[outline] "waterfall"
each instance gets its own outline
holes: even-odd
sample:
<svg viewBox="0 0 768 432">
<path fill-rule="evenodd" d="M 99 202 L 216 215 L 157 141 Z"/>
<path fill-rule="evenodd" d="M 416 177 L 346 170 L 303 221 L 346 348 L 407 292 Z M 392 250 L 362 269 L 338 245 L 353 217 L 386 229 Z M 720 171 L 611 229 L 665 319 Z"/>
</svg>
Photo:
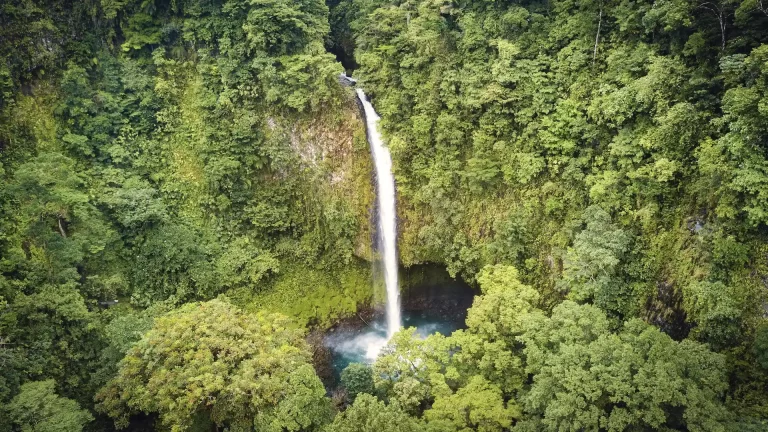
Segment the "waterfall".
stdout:
<svg viewBox="0 0 768 432">
<path fill-rule="evenodd" d="M 387 339 L 401 328 L 401 321 L 398 276 L 396 205 L 395 180 L 392 171 L 392 160 L 389 150 L 384 144 L 378 129 L 379 117 L 363 91 L 357 88 L 357 95 L 364 109 L 366 124 L 367 135 L 375 165 L 376 173 L 376 185 L 378 204 L 377 226 L 380 240 L 380 245 L 387 298 L 386 306 Z"/>
</svg>

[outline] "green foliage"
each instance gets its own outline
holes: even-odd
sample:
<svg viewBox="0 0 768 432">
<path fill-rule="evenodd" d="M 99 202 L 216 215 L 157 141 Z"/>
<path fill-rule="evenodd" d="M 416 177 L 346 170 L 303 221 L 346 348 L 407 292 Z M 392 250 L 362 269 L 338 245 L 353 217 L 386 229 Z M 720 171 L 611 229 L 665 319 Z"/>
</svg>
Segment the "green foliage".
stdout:
<svg viewBox="0 0 768 432">
<path fill-rule="evenodd" d="M 766 217 L 766 122 L 768 38 L 768 14 L 758 1 L 715 2 L 671 1 L 653 3 L 595 1 L 457 2 L 355 0 L 350 26 L 355 35 L 356 74 L 382 117 L 381 128 L 391 148 L 398 184 L 401 259 L 407 264 L 442 261 L 451 273 L 475 283 L 487 265 L 515 265 L 522 280 L 541 296 L 537 308 L 550 309 L 565 299 L 598 307 L 609 317 L 613 331 L 635 317 L 655 325 L 678 340 L 690 337 L 720 352 L 752 350 L 751 335 L 763 314 L 765 269 Z M 471 327 L 459 335 L 475 360 L 458 361 L 500 386 L 503 392 L 512 392 L 526 381 L 514 356 L 507 357 L 520 329 L 501 347 L 499 339 L 478 340 Z M 767 399 L 743 394 L 733 386 L 728 396 L 751 399 L 746 404 L 762 411 Z M 734 367 L 734 373 L 754 377 L 763 373 L 745 363 Z M 490 365 L 503 365 L 493 378 Z"/>
<path fill-rule="evenodd" d="M 424 340 L 417 339 L 414 328 L 408 328 L 395 334 L 383 349 L 373 366 L 375 389 L 386 395 L 391 403 L 395 403 L 402 409 L 411 414 L 418 414 L 422 407 L 433 400 L 435 388 L 444 387 L 444 378 L 440 373 L 442 369 L 442 365 L 447 359 L 449 355 L 445 345 L 445 338 L 439 334 L 433 335 Z"/>
<path fill-rule="evenodd" d="M 48 14 L 44 8 L 36 2 L 21 0 L 6 3 L 0 12 L 0 20 L 4 23 L 2 31 L 2 45 L 0 49 L 0 55 L 3 59 L 3 65 L 0 69 L 0 108 L 4 108 L 9 104 L 13 104 L 14 94 L 22 84 L 34 77 L 44 75 L 46 71 L 53 68 L 62 52 L 62 37 L 61 32 L 56 23 L 57 19 Z"/>
<path fill-rule="evenodd" d="M 77 432 L 82 431 L 84 426 L 93 420 L 93 416 L 86 410 L 81 409 L 77 402 L 57 395 L 55 391 L 55 382 L 50 380 L 25 383 L 7 407 L 12 422 L 25 432 L 47 432 L 68 431 Z"/>
<path fill-rule="evenodd" d="M 352 405 L 343 412 L 338 414 L 331 425 L 327 427 L 326 432 L 379 432 L 383 431 L 394 432 L 417 432 L 425 430 L 421 421 L 410 416 L 394 405 L 385 403 L 368 394 L 360 394 Z"/>
<path fill-rule="evenodd" d="M 327 8 L 323 2 L 318 0 L 301 0 L 297 1 L 271 0 L 258 0 L 251 2 L 252 8 L 248 11 L 246 23 L 243 29 L 251 49 L 268 52 L 274 55 L 280 55 L 293 54 L 310 44 L 319 40 L 328 32 L 328 24 L 326 20 Z"/>
<path fill-rule="evenodd" d="M 687 288 L 689 293 L 686 300 L 693 303 L 687 307 L 691 315 L 690 319 L 698 324 L 695 331 L 699 337 L 717 347 L 732 344 L 740 336 L 742 329 L 742 312 L 745 308 L 737 303 L 737 298 L 731 293 L 731 289 L 721 282 L 708 282 L 704 281 Z"/>
<path fill-rule="evenodd" d="M 281 270 L 271 287 L 255 294 L 249 292 L 246 298 L 237 300 L 248 309 L 254 311 L 263 310 L 282 313 L 293 318 L 301 325 L 316 325 L 320 327 L 328 327 L 339 318 L 352 315 L 357 312 L 359 305 L 370 304 L 372 297 L 370 267 L 366 264 L 353 262 L 348 268 L 337 271 L 312 269 L 299 265 L 287 266 Z"/>
<path fill-rule="evenodd" d="M 325 45 L 328 51 L 336 55 L 337 58 L 348 71 L 355 69 L 357 65 L 354 59 L 355 37 L 350 25 L 358 11 L 353 1 L 349 0 L 331 0 L 325 2 L 329 7 L 329 15 L 328 20 L 330 27 L 330 33 L 326 39 Z"/>
<path fill-rule="evenodd" d="M 682 430 L 723 431 L 727 413 L 720 399 L 727 388 L 725 357 L 692 340 L 676 342 L 656 328 L 636 319 L 626 321 L 621 329 L 613 331 L 606 313 L 592 305 L 583 305 L 567 300 L 556 306 L 550 316 L 536 306 L 537 292 L 519 282 L 515 268 L 504 266 L 486 267 L 479 276 L 483 292 L 470 310 L 466 329 L 447 337 L 431 336 L 425 340 L 415 339 L 413 329 L 397 332 L 374 365 L 376 387 L 393 402 L 426 419 L 428 430 L 507 430 L 515 421 L 515 430 Z"/>
<path fill-rule="evenodd" d="M 156 189 L 148 182 L 138 177 L 130 177 L 116 187 L 106 188 L 102 201 L 115 216 L 120 225 L 125 229 L 138 231 L 142 229 L 147 229 L 168 220 L 167 208 L 160 198 Z"/>
<path fill-rule="evenodd" d="M 452 395 L 437 397 L 431 408 L 423 413 L 429 425 L 427 431 L 456 431 L 475 430 L 492 432 L 508 430 L 513 422 L 520 414 L 515 407 L 509 406 L 505 403 L 500 389 L 483 378 L 476 376 L 469 380 L 468 384 Z"/>
<path fill-rule="evenodd" d="M 768 325 L 762 324 L 757 330 L 755 338 L 754 346 L 754 350 L 758 361 L 761 367 L 768 370 Z"/>
<path fill-rule="evenodd" d="M 94 374 L 94 380 L 99 386 L 103 386 L 118 373 L 118 364 L 128 352 L 131 347 L 142 338 L 142 336 L 152 328 L 154 322 L 154 318 L 169 311 L 171 307 L 165 303 L 157 303 L 142 311 L 130 310 L 126 312 L 120 306 L 111 308 L 116 313 L 103 328 L 107 344 L 101 351 L 99 358 L 99 368 Z"/>
<path fill-rule="evenodd" d="M 327 326 L 370 299 L 369 272 L 344 268 L 366 252 L 359 244 L 369 242 L 368 204 L 372 201 L 367 146 L 354 143 L 363 130 L 352 96 L 338 85 L 336 77 L 341 68 L 322 48 L 328 28 L 326 6 L 320 1 L 139 2 L 135 1 L 66 2 L 57 0 L 21 0 L 4 3 L 0 10 L 0 216 L 0 300 L 4 306 L 0 323 L 0 404 L 8 403 L 24 381 L 53 378 L 61 392 L 90 408 L 95 390 L 116 374 L 118 362 L 157 313 L 133 308 L 162 306 L 163 311 L 188 301 L 208 300 L 226 291 L 248 297 L 265 296 L 275 285 L 312 289 L 275 277 L 298 261 L 322 282 L 310 302 L 295 306 L 281 297 L 272 310 L 290 309 L 304 321 Z M 304 160 L 304 154 L 323 155 L 326 161 Z M 117 299 L 119 312 L 106 308 Z"/>
<path fill-rule="evenodd" d="M 98 393 L 99 409 L 114 418 L 118 427 L 126 427 L 130 414 L 137 412 L 154 412 L 159 414 L 162 422 L 173 430 L 188 430 L 198 414 L 203 413 L 212 423 L 240 430 L 262 429 L 271 430 L 310 430 L 324 424 L 330 417 L 330 402 L 325 396 L 325 391 L 309 362 L 311 355 L 299 329 L 284 317 L 277 315 L 248 315 L 220 299 L 208 302 L 188 304 L 156 320 L 151 330 L 131 348 L 121 362 L 118 375 Z"/>
<path fill-rule="evenodd" d="M 372 370 L 369 365 L 360 363 L 351 363 L 342 371 L 340 376 L 341 382 L 346 390 L 348 399 L 353 403 L 360 394 L 374 394 L 375 390 Z"/>
<path fill-rule="evenodd" d="M 150 46 L 159 44 L 161 40 L 161 31 L 159 22 L 150 15 L 143 13 L 137 13 L 129 17 L 125 25 L 125 41 L 122 45 L 122 51 L 140 50 L 148 45 Z"/>
<path fill-rule="evenodd" d="M 572 247 L 568 249 L 564 261 L 563 282 L 569 291 L 569 297 L 577 301 L 590 301 L 608 311 L 622 312 L 625 316 L 632 305 L 628 303 L 633 299 L 623 299 L 619 297 L 622 293 L 622 280 L 616 273 L 622 258 L 629 245 L 629 238 L 623 230 L 611 224 L 610 215 L 597 206 L 592 206 L 586 209 L 583 217 L 586 223 L 586 228 L 576 235 Z"/>
<path fill-rule="evenodd" d="M 686 292 L 687 280 L 698 263 L 682 264 L 669 258 L 685 255 L 690 245 L 680 227 L 690 218 L 699 217 L 739 243 L 760 238 L 740 253 L 757 260 L 759 244 L 766 242 L 761 220 L 765 155 L 759 151 L 767 133 L 764 127 L 766 16 L 755 2 L 703 4 L 683 0 L 654 5 L 619 2 L 456 2 L 439 6 L 428 1 L 398 2 L 356 0 L 359 11 L 352 15 L 360 80 L 382 116 L 382 127 L 395 158 L 402 225 L 401 255 L 406 262 L 441 261 L 454 273 L 472 281 L 486 264 L 514 264 L 549 304 L 558 302 L 563 291 L 576 301 L 594 303 L 618 319 L 656 314 L 648 305 L 664 302 L 652 287 L 671 283 L 677 293 Z M 665 242 L 656 240 L 661 234 L 676 237 Z M 710 243 L 700 255 L 714 252 Z"/>
<path fill-rule="evenodd" d="M 101 405 L 125 422 L 133 412 L 152 411 L 177 427 L 294 429 L 321 428 L 331 415 L 300 338 L 286 328 L 275 329 L 285 346 L 262 346 L 258 372 L 216 358 L 209 347 L 224 344 L 229 353 L 249 350 L 221 325 L 247 329 L 262 342 L 269 336 L 267 312 L 283 312 L 305 326 L 327 327 L 371 301 L 369 259 L 371 188 L 368 148 L 353 94 L 336 83 L 341 67 L 323 45 L 355 71 L 382 117 L 381 127 L 393 155 L 398 187 L 400 250 L 402 263 L 436 262 L 482 288 L 463 331 L 418 341 L 410 329 L 396 336 L 374 368 L 374 387 L 387 403 L 362 394 L 334 427 L 417 430 L 647 430 L 759 429 L 767 416 L 764 315 L 768 168 L 765 151 L 768 125 L 768 13 L 761 0 L 710 2 L 545 1 L 229 0 L 224 2 L 103 0 L 99 1 L 9 0 L 0 5 L 0 358 L 0 405 L 9 406 L 35 383 L 55 381 L 40 399 L 50 401 L 56 390 L 90 409 L 95 390 L 108 382 Z M 214 303 L 155 318 L 183 303 L 209 300 L 225 292 L 256 317 Z M 202 356 L 181 359 L 161 330 Z M 168 355 L 149 366 L 151 337 Z M 221 308 L 220 323 L 194 313 L 204 307 Z M 191 336 L 214 328 L 229 336 L 205 335 L 206 348 Z M 2 410 L 0 427 L 11 428 L 10 413 Z M 294 359 L 277 366 L 263 356 Z M 721 398 L 733 414 L 723 423 Z M 260 391 L 266 399 L 253 401 L 242 396 Z M 256 375 L 273 387 L 253 388 Z M 178 369 L 157 370 L 167 360 Z"/>
<path fill-rule="evenodd" d="M 625 430 L 629 428 L 685 428 L 685 430 L 722 431 L 725 412 L 719 400 L 727 386 L 724 377 L 725 365 L 723 356 L 709 352 L 705 346 L 691 341 L 676 342 L 656 329 L 638 320 L 627 321 L 619 334 L 610 333 L 605 315 L 598 309 L 566 301 L 555 308 L 551 317 L 536 316 L 528 323 L 529 329 L 521 338 L 527 360 L 526 370 L 535 377 L 529 392 L 521 398 L 524 409 L 531 417 L 524 422 L 523 430 L 575 430 L 586 429 Z"/>
<path fill-rule="evenodd" d="M 212 276 L 209 280 L 205 275 L 212 272 L 209 261 L 210 252 L 206 248 L 206 244 L 199 241 L 200 234 L 191 227 L 178 224 L 167 224 L 149 232 L 146 241 L 137 249 L 136 266 L 132 271 L 132 278 L 135 288 L 132 301 L 148 306 L 151 302 L 173 297 L 178 301 L 184 301 L 193 298 L 204 298 L 212 296 L 217 280 Z"/>
<path fill-rule="evenodd" d="M 13 216 L 22 241 L 27 241 L 28 255 L 32 255 L 32 250 L 37 248 L 44 261 L 33 260 L 47 267 L 52 281 L 61 281 L 76 279 L 74 265 L 84 259 L 86 255 L 94 255 L 103 251 L 111 241 L 115 240 L 116 235 L 105 223 L 82 189 L 83 181 L 75 172 L 74 161 L 59 153 L 45 153 L 19 167 L 7 190 L 10 199 L 17 204 L 17 211 Z"/>
<path fill-rule="evenodd" d="M 717 213 L 725 217 L 743 216 L 749 224 L 755 225 L 766 222 L 764 186 L 766 169 L 764 157 L 757 151 L 758 143 L 767 132 L 765 128 L 766 108 L 765 102 L 768 89 L 768 68 L 765 63 L 768 58 L 768 45 L 762 45 L 753 49 L 750 55 L 732 65 L 721 63 L 725 77 L 733 82 L 733 87 L 727 90 L 723 98 L 724 117 L 721 122 L 728 127 L 728 132 L 721 137 L 710 151 L 717 154 L 705 159 L 703 168 L 710 175 L 724 176 L 719 180 Z"/>
<path fill-rule="evenodd" d="M 522 319 L 527 314 L 533 312 L 540 298 L 539 294 L 529 286 L 521 283 L 518 278 L 518 272 L 514 267 L 497 265 L 484 268 L 478 277 L 483 295 L 476 298 L 466 320 L 468 329 L 456 332 L 451 336 L 459 349 L 454 355 L 455 365 L 466 376 L 480 375 L 499 386 L 505 395 L 511 395 L 522 388 L 526 377 L 520 357 L 514 353 L 518 347 L 517 338 L 522 335 L 524 328 Z"/>
</svg>

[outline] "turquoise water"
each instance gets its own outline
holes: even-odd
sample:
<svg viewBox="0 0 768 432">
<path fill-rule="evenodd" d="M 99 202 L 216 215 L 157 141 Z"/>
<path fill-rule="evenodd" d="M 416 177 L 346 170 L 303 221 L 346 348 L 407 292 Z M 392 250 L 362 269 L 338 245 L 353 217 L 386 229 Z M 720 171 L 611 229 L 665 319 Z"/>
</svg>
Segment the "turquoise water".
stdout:
<svg viewBox="0 0 768 432">
<path fill-rule="evenodd" d="M 443 281 L 423 284 L 409 289 L 402 297 L 406 307 L 402 312 L 403 328 L 415 327 L 418 335 L 422 337 L 437 333 L 449 336 L 454 330 L 465 328 L 466 311 L 471 305 L 475 292 L 461 281 Z M 379 351 L 387 342 L 386 324 L 382 315 L 366 324 L 357 316 L 325 334 L 324 344 L 330 351 L 334 378 L 337 380 L 341 371 L 353 362 L 366 363 L 373 363 Z"/>
<path fill-rule="evenodd" d="M 336 331 L 328 334 L 325 340 L 325 344 L 331 351 L 332 366 L 337 376 L 345 367 L 354 362 L 365 363 L 372 363 L 375 359 L 377 351 L 386 343 L 387 332 L 383 320 L 377 320 L 369 325 L 357 330 Z M 432 315 L 426 312 L 404 311 L 402 316 L 403 320 L 403 327 L 416 327 L 417 333 L 422 337 L 437 333 L 448 335 L 457 329 L 464 328 L 464 321 L 447 320 L 443 317 Z"/>
</svg>

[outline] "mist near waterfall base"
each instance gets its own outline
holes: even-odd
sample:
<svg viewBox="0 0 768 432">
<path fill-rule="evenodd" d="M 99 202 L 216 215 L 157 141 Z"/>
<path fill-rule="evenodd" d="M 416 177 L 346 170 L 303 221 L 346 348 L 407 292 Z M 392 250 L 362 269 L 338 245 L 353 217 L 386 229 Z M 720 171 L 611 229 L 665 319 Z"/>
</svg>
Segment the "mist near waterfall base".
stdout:
<svg viewBox="0 0 768 432">
<path fill-rule="evenodd" d="M 373 363 L 386 345 L 388 341 L 386 325 L 382 317 L 361 328 L 350 330 L 346 329 L 329 332 L 324 341 L 324 345 L 331 350 L 334 375 L 338 377 L 341 371 L 351 363 Z M 458 320 L 454 317 L 449 318 L 427 311 L 403 311 L 403 328 L 416 327 L 418 336 L 425 338 L 432 334 L 439 333 L 445 335 L 449 335 L 454 331 L 465 327 L 463 318 Z"/>
<path fill-rule="evenodd" d="M 463 281 L 451 279 L 443 269 L 424 266 L 410 272 L 406 271 L 402 278 L 407 282 L 411 279 L 419 278 L 421 282 L 404 290 L 402 294 L 403 307 L 402 314 L 402 328 L 416 327 L 418 336 L 423 338 L 436 333 L 449 335 L 456 330 L 464 328 L 468 309 L 472 304 L 476 292 Z M 388 342 L 386 321 L 384 315 L 380 313 L 366 323 L 360 317 L 351 317 L 327 332 L 322 343 L 330 350 L 333 374 L 338 383 L 340 372 L 351 363 L 373 363 Z"/>
</svg>

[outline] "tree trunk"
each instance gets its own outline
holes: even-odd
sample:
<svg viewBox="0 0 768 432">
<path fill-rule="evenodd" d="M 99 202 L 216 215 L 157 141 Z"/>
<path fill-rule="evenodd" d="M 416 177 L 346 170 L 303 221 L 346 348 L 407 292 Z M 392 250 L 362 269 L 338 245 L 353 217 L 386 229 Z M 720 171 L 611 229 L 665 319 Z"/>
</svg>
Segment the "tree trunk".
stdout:
<svg viewBox="0 0 768 432">
<path fill-rule="evenodd" d="M 722 7 L 710 2 L 706 2 L 699 5 L 698 7 L 709 11 L 713 13 L 718 20 L 721 34 L 721 50 L 725 51 L 726 41 L 727 19 L 727 15 Z M 760 2 L 762 5 L 762 0 Z"/>
<path fill-rule="evenodd" d="M 592 64 L 594 65 L 596 60 L 596 56 L 598 48 L 600 34 L 602 21 L 603 9 L 601 4 L 599 15 L 599 19 L 595 42 L 593 54 L 593 59 Z"/>
<path fill-rule="evenodd" d="M 59 231 L 62 236 L 62 237 L 67 238 L 67 236 L 64 228 L 62 223 L 62 219 L 60 215 L 58 218 L 58 225 Z"/>
</svg>

